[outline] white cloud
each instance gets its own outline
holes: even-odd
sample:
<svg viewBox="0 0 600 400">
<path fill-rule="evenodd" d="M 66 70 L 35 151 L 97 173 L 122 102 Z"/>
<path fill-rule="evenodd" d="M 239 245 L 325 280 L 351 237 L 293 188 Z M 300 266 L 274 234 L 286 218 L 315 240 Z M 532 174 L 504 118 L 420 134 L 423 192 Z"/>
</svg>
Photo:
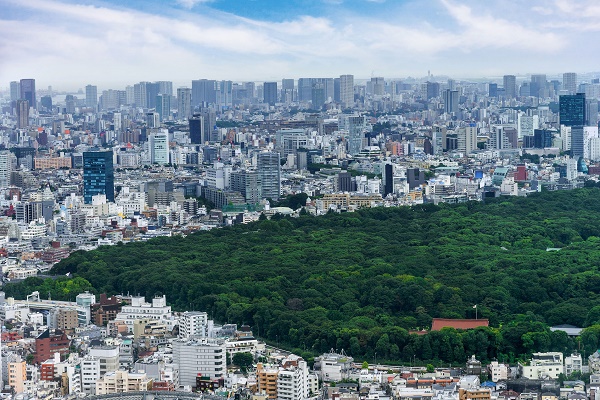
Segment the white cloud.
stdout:
<svg viewBox="0 0 600 400">
<path fill-rule="evenodd" d="M 200 14 L 167 9 L 161 15 L 121 8 L 66 3 L 61 0 L 0 0 L 0 8 L 4 4 L 23 16 L 22 20 L 7 20 L 0 16 L 0 54 L 9 56 L 0 58 L 0 83 L 30 75 L 47 84 L 79 87 L 90 82 L 125 85 L 142 80 L 170 79 L 178 83 L 202 77 L 218 79 L 259 80 L 306 76 L 333 76 L 350 72 L 360 77 L 368 77 L 372 69 L 387 77 L 425 74 L 427 69 L 434 68 L 440 73 L 475 76 L 480 71 L 500 74 L 507 69 L 546 71 L 551 68 L 559 69 L 569 58 L 555 59 L 556 51 L 566 52 L 575 42 L 574 29 L 568 26 L 552 30 L 546 28 L 547 19 L 533 25 L 530 18 L 518 19 L 519 12 L 544 7 L 536 12 L 548 9 L 544 2 L 529 4 L 529 0 L 514 0 L 513 7 L 504 2 L 469 3 L 456 0 L 439 0 L 433 12 L 424 16 L 407 14 L 406 9 L 390 7 L 385 19 L 339 11 L 336 15 L 318 17 L 302 16 L 276 23 L 249 19 L 206 9 Z M 570 16 L 564 23 L 574 24 L 581 9 L 594 12 L 594 2 L 579 3 L 578 8 L 563 0 L 557 0 L 553 9 Z M 192 6 L 199 1 L 183 0 Z M 597 63 L 597 59 L 590 57 L 589 64 Z"/>
<path fill-rule="evenodd" d="M 203 3 L 207 3 L 213 1 L 211 0 L 177 0 L 177 4 L 178 4 L 188 9 L 191 9 L 198 4 Z"/>
</svg>

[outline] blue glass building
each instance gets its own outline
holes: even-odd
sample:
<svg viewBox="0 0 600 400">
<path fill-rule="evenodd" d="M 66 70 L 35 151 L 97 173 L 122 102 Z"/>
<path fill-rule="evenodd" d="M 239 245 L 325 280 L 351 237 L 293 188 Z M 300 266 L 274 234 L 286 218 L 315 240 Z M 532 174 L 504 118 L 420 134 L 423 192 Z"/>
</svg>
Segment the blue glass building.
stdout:
<svg viewBox="0 0 600 400">
<path fill-rule="evenodd" d="M 92 201 L 92 196 L 99 194 L 105 194 L 107 201 L 114 202 L 114 182 L 113 155 L 112 151 L 83 152 L 83 160 L 84 202 L 89 205 Z"/>
</svg>

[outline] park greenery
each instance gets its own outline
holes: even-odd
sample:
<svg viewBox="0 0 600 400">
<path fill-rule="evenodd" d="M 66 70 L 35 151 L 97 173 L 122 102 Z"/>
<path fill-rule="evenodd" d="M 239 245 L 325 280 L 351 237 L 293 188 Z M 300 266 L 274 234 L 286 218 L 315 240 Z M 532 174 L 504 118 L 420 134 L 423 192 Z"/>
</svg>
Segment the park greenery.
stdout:
<svg viewBox="0 0 600 400">
<path fill-rule="evenodd" d="M 581 351 L 586 357 L 600 347 L 600 188 L 588 188 L 570 191 L 536 193 L 528 197 L 500 198 L 489 201 L 439 206 L 428 204 L 409 207 L 363 209 L 353 213 L 330 213 L 322 217 L 276 218 L 193 234 L 186 237 L 157 238 L 141 243 L 101 247 L 91 252 L 78 251 L 56 265 L 52 271 L 69 277 L 43 280 L 36 277 L 5 286 L 6 295 L 23 298 L 34 289 L 55 299 L 72 299 L 81 290 L 112 294 L 140 294 L 150 297 L 165 294 L 175 310 L 204 310 L 219 323 L 251 324 L 256 335 L 308 358 L 331 349 L 342 350 L 360 360 L 396 363 L 416 360 L 422 364 L 463 363 L 471 354 L 484 361 L 514 362 L 538 351 Z M 410 331 L 429 329 L 433 318 L 475 318 L 475 304 L 479 318 L 489 319 L 490 326 L 464 331 L 447 328 L 418 335 Z M 550 325 L 570 324 L 586 328 L 577 340 L 560 331 L 551 332 Z"/>
</svg>

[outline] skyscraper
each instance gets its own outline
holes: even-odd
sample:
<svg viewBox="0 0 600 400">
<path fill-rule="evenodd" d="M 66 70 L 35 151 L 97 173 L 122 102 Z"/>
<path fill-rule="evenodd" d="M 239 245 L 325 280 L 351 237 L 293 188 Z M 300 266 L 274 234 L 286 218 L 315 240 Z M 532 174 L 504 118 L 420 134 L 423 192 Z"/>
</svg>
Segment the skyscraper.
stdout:
<svg viewBox="0 0 600 400">
<path fill-rule="evenodd" d="M 217 81 L 213 80 L 202 79 L 198 80 L 192 80 L 192 106 L 193 108 L 204 105 L 212 104 L 216 104 L 217 94 Z"/>
<path fill-rule="evenodd" d="M 477 128 L 475 124 L 471 124 L 466 127 L 457 129 L 457 150 L 466 154 L 470 154 L 472 152 L 477 149 Z"/>
<path fill-rule="evenodd" d="M 459 101 L 458 90 L 452 90 L 448 89 L 443 92 L 444 108 L 444 112 L 449 114 L 453 113 L 457 113 L 459 109 L 458 105 Z"/>
<path fill-rule="evenodd" d="M 113 151 L 91 151 L 83 153 L 83 182 L 84 202 L 89 205 L 92 201 L 92 196 L 99 194 L 105 194 L 108 201 L 114 202 L 114 182 L 113 155 Z"/>
<path fill-rule="evenodd" d="M 11 101 L 15 101 L 20 99 L 20 83 L 17 81 L 14 81 L 10 82 L 10 97 Z"/>
<path fill-rule="evenodd" d="M 348 108 L 352 107 L 354 103 L 354 84 L 353 75 L 340 75 L 340 102 L 343 107 Z"/>
<path fill-rule="evenodd" d="M 274 106 L 277 101 L 277 82 L 265 82 L 263 86 L 263 89 L 264 103 L 271 105 L 269 106 Z"/>
<path fill-rule="evenodd" d="M 594 98 L 588 99 L 586 98 L 585 105 L 586 103 L 585 114 L 585 121 L 586 119 L 585 126 L 598 126 L 598 100 Z"/>
<path fill-rule="evenodd" d="M 160 115 L 156 112 L 150 112 L 146 114 L 146 124 L 147 128 L 158 128 L 160 125 Z"/>
<path fill-rule="evenodd" d="M 428 82 L 430 81 L 426 82 L 426 96 L 427 100 L 438 97 L 440 92 L 440 84 L 437 82 Z"/>
<path fill-rule="evenodd" d="M 563 73 L 563 77 L 562 88 L 568 92 L 568 94 L 576 94 L 577 90 L 577 74 L 575 73 Z"/>
<path fill-rule="evenodd" d="M 169 152 L 168 129 L 157 129 L 151 131 L 148 137 L 148 141 L 149 149 L 151 157 L 151 163 L 155 163 L 164 165 L 169 163 Z"/>
<path fill-rule="evenodd" d="M 187 119 L 192 116 L 191 103 L 191 89 L 187 88 L 178 88 L 177 93 L 178 117 L 181 119 Z"/>
<path fill-rule="evenodd" d="M 140 107 L 144 108 L 148 107 L 147 104 L 147 100 L 146 85 L 150 82 L 141 82 L 134 85 L 134 103 L 136 107 Z"/>
<path fill-rule="evenodd" d="M 20 84 L 20 98 L 29 101 L 29 106 L 37 110 L 36 94 L 35 83 L 35 79 L 21 79 Z"/>
<path fill-rule="evenodd" d="M 530 96 L 535 97 L 547 97 L 548 93 L 547 92 L 547 79 L 545 74 L 535 74 L 531 75 Z"/>
<path fill-rule="evenodd" d="M 581 93 L 573 95 L 564 95 L 559 97 L 559 110 L 560 124 L 567 126 L 581 126 L 585 125 L 586 118 L 585 113 L 585 94 Z"/>
<path fill-rule="evenodd" d="M 312 88 L 311 97 L 312 108 L 317 110 L 322 108 L 326 101 L 326 91 L 324 83 L 315 83 Z"/>
<path fill-rule="evenodd" d="M 262 188 L 261 198 L 268 198 L 277 201 L 280 196 L 280 157 L 279 153 L 269 152 L 262 153 L 259 153 L 257 159 L 259 178 L 261 182 L 261 190 Z"/>
<path fill-rule="evenodd" d="M 195 113 L 193 117 L 189 119 L 189 123 L 190 139 L 192 144 L 203 144 L 212 140 L 212 133 L 216 125 L 216 114 L 213 110 L 207 109 L 203 109 L 200 113 Z"/>
<path fill-rule="evenodd" d="M 362 150 L 365 140 L 366 117 L 357 115 L 343 115 L 340 120 L 340 130 L 344 130 L 348 132 L 347 138 L 348 148 L 348 154 L 355 156 Z"/>
<path fill-rule="evenodd" d="M 158 93 L 161 94 L 165 94 L 171 96 L 173 95 L 173 85 L 171 81 L 157 81 L 156 83 L 158 86 Z"/>
<path fill-rule="evenodd" d="M 285 103 L 289 103 L 295 101 L 294 92 L 295 83 L 294 79 L 282 79 L 281 96 L 281 102 Z"/>
<path fill-rule="evenodd" d="M 371 93 L 372 94 L 376 96 L 380 96 L 384 94 L 385 92 L 385 81 L 383 77 L 372 77 L 370 81 Z"/>
<path fill-rule="evenodd" d="M 505 97 L 510 99 L 516 97 L 516 79 L 515 75 L 504 75 L 503 80 L 503 82 Z"/>
<path fill-rule="evenodd" d="M 97 86 L 92 85 L 88 85 L 85 87 L 86 101 L 86 107 L 95 109 L 96 111 L 98 103 Z"/>
<path fill-rule="evenodd" d="M 171 95 L 165 94 L 159 94 L 156 98 L 156 112 L 159 114 L 160 122 L 172 119 L 171 118 Z"/>
<path fill-rule="evenodd" d="M 17 105 L 16 109 L 17 113 L 17 128 L 21 129 L 26 128 L 29 124 L 29 104 L 28 100 L 17 100 Z"/>
</svg>

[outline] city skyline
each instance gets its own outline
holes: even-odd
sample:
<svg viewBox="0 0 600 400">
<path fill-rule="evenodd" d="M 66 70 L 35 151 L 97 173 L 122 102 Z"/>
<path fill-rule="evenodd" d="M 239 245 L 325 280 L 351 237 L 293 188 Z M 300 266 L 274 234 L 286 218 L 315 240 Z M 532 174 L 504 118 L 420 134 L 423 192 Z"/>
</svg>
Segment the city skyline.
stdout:
<svg viewBox="0 0 600 400">
<path fill-rule="evenodd" d="M 4 56 L 0 62 L 0 82 L 9 82 L 25 77 L 35 77 L 40 88 L 51 85 L 74 91 L 90 82 L 102 88 L 123 86 L 141 80 L 151 81 L 165 79 L 181 82 L 199 78 L 268 81 L 278 81 L 283 77 L 353 75 L 359 79 L 373 76 L 396 77 L 446 74 L 458 79 L 509 74 L 521 75 L 538 72 L 559 73 L 566 71 L 582 73 L 597 70 L 597 60 L 586 44 L 588 35 L 600 29 L 592 20 L 600 13 L 591 0 L 574 3 L 558 0 L 551 3 L 514 1 L 481 4 L 471 1 L 438 0 L 424 4 L 414 1 L 291 1 L 284 7 L 271 1 L 254 1 L 251 8 L 245 3 L 221 0 L 205 1 L 183 0 L 168 2 L 130 2 L 127 8 L 114 1 L 79 1 L 0 0 L 4 12 L 0 20 L 0 47 Z"/>
</svg>

